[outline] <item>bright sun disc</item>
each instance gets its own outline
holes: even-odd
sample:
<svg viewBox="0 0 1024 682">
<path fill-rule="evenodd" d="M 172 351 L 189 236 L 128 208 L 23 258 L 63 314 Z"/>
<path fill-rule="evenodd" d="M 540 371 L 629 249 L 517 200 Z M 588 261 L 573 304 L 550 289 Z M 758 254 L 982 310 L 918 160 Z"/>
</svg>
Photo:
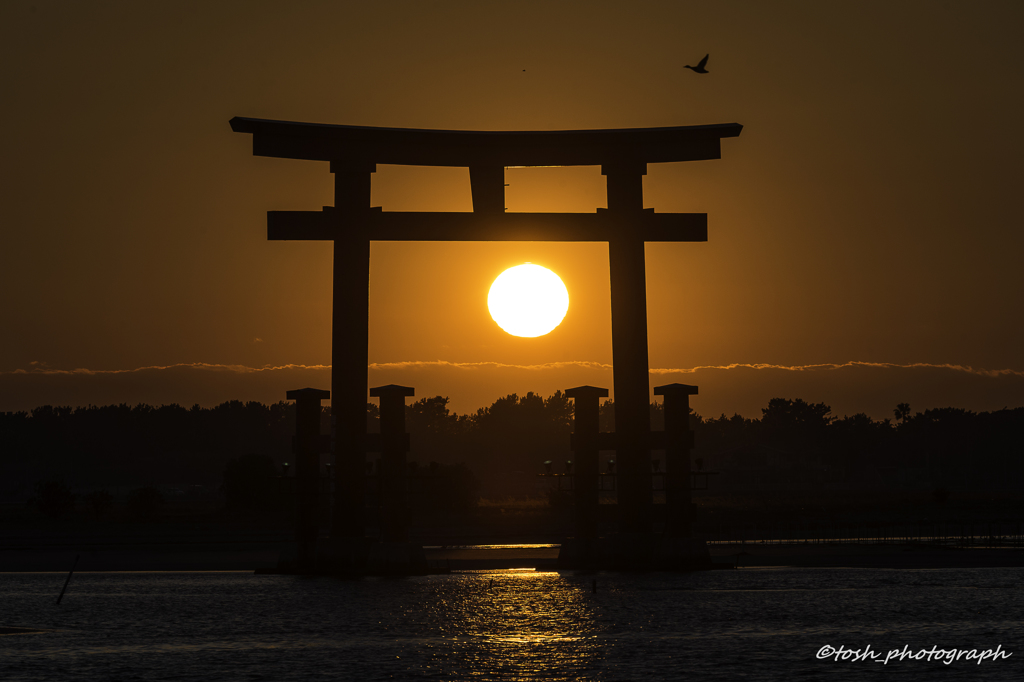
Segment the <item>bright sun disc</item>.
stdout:
<svg viewBox="0 0 1024 682">
<path fill-rule="evenodd" d="M 547 334 L 560 324 L 568 311 L 569 299 L 567 289 L 559 277 L 549 269 L 529 263 L 507 269 L 497 277 L 491 286 L 488 296 L 488 309 L 493 319 L 503 330 L 512 335 L 522 337 L 535 337 Z"/>
</svg>

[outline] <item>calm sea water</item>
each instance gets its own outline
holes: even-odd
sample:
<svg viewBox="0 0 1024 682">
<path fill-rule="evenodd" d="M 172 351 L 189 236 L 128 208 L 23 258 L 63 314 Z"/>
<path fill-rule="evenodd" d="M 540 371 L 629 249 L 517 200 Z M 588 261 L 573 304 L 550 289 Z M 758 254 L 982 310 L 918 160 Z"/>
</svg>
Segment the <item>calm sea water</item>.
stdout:
<svg viewBox="0 0 1024 682">
<path fill-rule="evenodd" d="M 42 628 L 46 633 L 0 635 L 0 680 L 382 680 L 386 679 L 561 680 L 772 680 L 777 679 L 1024 680 L 1024 569 L 913 570 L 768 568 L 686 574 L 636 574 L 505 571 L 394 579 L 343 580 L 229 572 L 76 574 L 60 607 L 53 604 L 65 577 L 64 573 L 0 574 L 0 627 Z M 998 645 L 1013 656 L 999 660 L 943 662 L 905 659 L 891 662 L 818 660 L 815 655 L 825 645 L 873 649 L 883 658 L 891 649 L 993 649 Z"/>
</svg>

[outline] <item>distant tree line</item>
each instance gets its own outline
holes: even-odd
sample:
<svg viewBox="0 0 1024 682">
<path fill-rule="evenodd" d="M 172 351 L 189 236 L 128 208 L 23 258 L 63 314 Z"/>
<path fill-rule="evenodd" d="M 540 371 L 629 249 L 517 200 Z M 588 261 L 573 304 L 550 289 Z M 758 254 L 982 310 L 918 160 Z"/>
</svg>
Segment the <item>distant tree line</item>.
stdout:
<svg viewBox="0 0 1024 682">
<path fill-rule="evenodd" d="M 230 401 L 212 408 L 168 406 L 40 407 L 29 412 L 0 413 L 0 494 L 6 496 L 32 490 L 38 481 L 60 477 L 81 489 L 196 484 L 215 490 L 222 485 L 229 461 L 258 454 L 267 468 L 291 460 L 291 440 L 295 427 L 294 404 Z M 977 413 L 952 407 L 913 413 L 905 402 L 894 409 L 895 420 L 876 421 L 864 414 L 836 418 L 828 405 L 775 397 L 757 420 L 734 415 L 706 419 L 691 411 L 690 422 L 696 438 L 695 460 L 713 467 L 727 461 L 729 453 L 759 448 L 772 450 L 776 459 L 796 467 L 814 465 L 855 472 L 870 467 L 884 473 L 896 470 L 921 470 L 944 487 L 1021 485 L 1024 456 L 1024 408 Z M 560 391 L 546 398 L 534 393 L 508 395 L 469 415 L 451 412 L 447 397 L 426 397 L 406 406 L 406 427 L 411 436 L 410 459 L 422 464 L 465 465 L 492 491 L 513 493 L 532 488 L 545 460 L 553 461 L 559 472 L 572 455 L 568 445 L 573 422 L 573 403 Z M 601 430 L 614 431 L 614 401 L 606 401 L 601 408 Z M 367 404 L 368 430 L 379 430 L 377 405 Z M 662 406 L 651 404 L 652 429 L 663 429 Z M 323 408 L 322 432 L 329 432 L 330 412 Z"/>
<path fill-rule="evenodd" d="M 825 403 L 809 403 L 801 399 L 774 398 L 762 410 L 761 419 L 748 419 L 739 415 L 704 418 L 691 410 L 690 425 L 695 435 L 694 463 L 710 468 L 731 461 L 727 454 L 771 450 L 775 463 L 788 468 L 817 467 L 844 475 L 854 488 L 868 470 L 880 476 L 903 476 L 897 483 L 914 483 L 906 477 L 926 477 L 930 487 L 1024 489 L 1024 408 L 977 413 L 957 408 L 932 409 L 912 414 L 909 405 L 903 402 L 894 409 L 895 420 L 875 420 L 863 413 L 836 418 Z M 529 392 L 526 396 L 509 395 L 471 415 L 452 414 L 444 397 L 424 398 L 407 407 L 407 430 L 412 434 L 413 452 L 441 461 L 466 461 L 486 479 L 522 472 L 531 477 L 542 470 L 544 460 L 553 461 L 555 471 L 564 471 L 564 462 L 573 457 L 567 445 L 572 428 L 572 402 L 558 391 L 547 399 Z M 614 431 L 614 400 L 601 404 L 601 431 Z M 652 430 L 665 428 L 662 403 L 650 404 Z"/>
<path fill-rule="evenodd" d="M 14 486 L 23 491 L 38 479 L 61 478 L 77 487 L 133 487 L 149 483 L 217 486 L 228 459 L 253 452 L 277 456 L 288 455 L 295 422 L 294 406 L 283 402 L 268 406 L 254 402 L 230 401 L 209 409 L 196 406 L 189 409 L 173 404 L 157 408 L 143 404 L 77 408 L 45 406 L 26 412 L 0 414 L 0 466 L 5 473 L 0 492 L 11 494 Z"/>
<path fill-rule="evenodd" d="M 977 413 L 957 408 L 931 409 L 911 414 L 910 406 L 903 402 L 894 409 L 895 423 L 889 419 L 877 421 L 862 413 L 836 418 L 827 404 L 777 398 L 770 400 L 759 421 L 722 415 L 716 419 L 694 419 L 698 451 L 716 462 L 726 461 L 731 452 L 771 451 L 777 466 L 789 466 L 796 476 L 800 469 L 828 471 L 829 487 L 864 488 L 871 482 L 872 487 L 929 487 L 939 491 L 965 488 L 1016 490 L 1024 489 L 1024 408 Z"/>
</svg>

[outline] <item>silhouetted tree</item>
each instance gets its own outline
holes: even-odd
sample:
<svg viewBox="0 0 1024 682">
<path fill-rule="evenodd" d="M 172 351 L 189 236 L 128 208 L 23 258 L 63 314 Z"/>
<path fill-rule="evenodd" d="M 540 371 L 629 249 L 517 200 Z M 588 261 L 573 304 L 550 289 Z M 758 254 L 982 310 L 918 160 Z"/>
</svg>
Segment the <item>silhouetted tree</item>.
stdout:
<svg viewBox="0 0 1024 682">
<path fill-rule="evenodd" d="M 449 397 L 436 396 L 431 398 L 423 398 L 412 404 L 406 406 L 406 430 L 410 433 L 440 436 L 447 436 L 459 434 L 460 426 L 466 422 L 467 418 L 452 413 L 448 408 Z"/>
<path fill-rule="evenodd" d="M 804 451 L 822 447 L 827 434 L 827 428 L 833 419 L 830 415 L 832 409 L 823 403 L 811 404 L 799 398 L 792 400 L 776 398 L 770 400 L 768 406 L 762 409 L 761 430 L 761 439 L 771 445 L 793 450 Z"/>
<path fill-rule="evenodd" d="M 200 483 L 214 487 L 223 481 L 229 461 L 250 454 L 268 457 L 276 466 L 290 458 L 295 425 L 294 403 L 280 402 L 267 406 L 252 402 L 229 401 L 213 408 L 119 404 L 99 407 L 40 406 L 27 413 L 0 413 L 0 469 L 5 490 L 25 489 L 61 474 L 81 486 L 136 486 L 148 481 L 164 484 Z M 711 469 L 718 465 L 714 454 L 742 447 L 762 445 L 806 457 L 835 456 L 862 463 L 868 458 L 882 468 L 900 468 L 913 475 L 885 479 L 907 481 L 932 480 L 932 484 L 953 489 L 966 485 L 1004 489 L 1024 488 L 1024 407 L 977 414 L 961 409 L 941 408 L 910 415 L 909 405 L 901 403 L 895 412 L 901 428 L 892 429 L 889 420 L 875 422 L 863 413 L 834 420 L 827 404 L 775 398 L 762 410 L 761 420 L 734 416 L 705 419 L 691 412 L 696 445 L 693 457 L 706 457 Z M 412 435 L 412 460 L 465 464 L 488 482 L 516 478 L 525 490 L 546 459 L 561 462 L 570 457 L 568 435 L 572 430 L 572 402 L 558 391 L 547 399 L 535 393 L 508 395 L 468 416 L 452 413 L 447 397 L 427 397 L 407 406 L 407 429 Z M 614 431 L 614 402 L 601 404 L 601 430 Z M 367 428 L 378 431 L 378 406 L 367 404 Z M 652 428 L 660 429 L 661 405 L 651 406 Z M 329 408 L 322 409 L 322 433 L 328 431 Z"/>
<path fill-rule="evenodd" d="M 470 468 L 463 463 L 446 465 L 435 462 L 431 462 L 429 466 L 429 474 L 431 478 L 430 493 L 433 508 L 450 511 L 462 511 L 471 509 L 477 506 L 479 499 L 480 482 Z"/>
<path fill-rule="evenodd" d="M 472 439 L 479 453 L 486 454 L 486 458 L 476 460 L 475 464 L 493 471 L 519 471 L 526 475 L 538 473 L 544 460 L 562 458 L 568 448 L 568 440 L 572 427 L 572 405 L 562 391 L 558 391 L 547 399 L 531 392 L 522 397 L 512 393 L 494 402 L 490 407 L 480 409 L 473 417 Z"/>
<path fill-rule="evenodd" d="M 367 411 L 367 433 L 380 433 L 379 419 L 380 417 L 379 410 L 379 405 L 372 403 L 366 403 Z"/>
<path fill-rule="evenodd" d="M 109 491 L 105 490 L 97 490 L 84 496 L 83 499 L 96 517 L 103 517 L 112 508 L 114 499 L 113 495 Z"/>
<path fill-rule="evenodd" d="M 838 458 L 845 461 L 852 466 L 863 469 L 868 454 L 881 452 L 892 430 L 889 420 L 875 421 L 862 412 L 854 415 L 832 420 L 828 429 L 828 438 L 824 449 L 834 458 Z M 871 460 L 874 465 L 888 464 L 888 462 Z"/>
<path fill-rule="evenodd" d="M 698 416 L 691 420 L 691 426 L 694 430 L 695 448 L 702 453 L 713 453 L 731 449 L 751 443 L 754 439 L 759 422 L 734 414 L 731 418 L 723 414 L 718 418 L 702 419 Z"/>
<path fill-rule="evenodd" d="M 75 502 L 75 496 L 63 480 L 57 479 L 38 481 L 35 486 L 35 497 L 30 503 L 38 509 L 41 513 L 50 518 L 61 518 L 67 516 L 74 510 Z"/>
<path fill-rule="evenodd" d="M 127 499 L 127 505 L 129 514 L 133 519 L 151 521 L 158 518 L 162 510 L 164 502 L 164 495 L 155 486 L 145 486 L 129 492 Z"/>
<path fill-rule="evenodd" d="M 268 455 L 250 454 L 228 460 L 226 465 L 221 491 L 225 496 L 226 505 L 229 509 L 262 510 L 275 509 L 279 507 L 278 468 L 273 458 Z"/>
<path fill-rule="evenodd" d="M 599 431 L 604 432 L 615 432 L 615 407 L 614 400 L 608 399 L 601 403 L 599 407 Z"/>
</svg>

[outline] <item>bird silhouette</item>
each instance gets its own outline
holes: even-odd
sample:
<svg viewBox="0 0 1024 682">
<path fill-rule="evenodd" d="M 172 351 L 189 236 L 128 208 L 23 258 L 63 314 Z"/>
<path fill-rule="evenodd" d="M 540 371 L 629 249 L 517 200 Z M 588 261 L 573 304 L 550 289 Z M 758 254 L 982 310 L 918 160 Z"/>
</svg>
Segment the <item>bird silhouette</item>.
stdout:
<svg viewBox="0 0 1024 682">
<path fill-rule="evenodd" d="M 694 72 L 702 74 L 709 73 L 705 68 L 709 55 L 705 55 L 705 57 L 699 62 L 697 66 L 686 65 L 683 67 L 693 70 Z"/>
</svg>

